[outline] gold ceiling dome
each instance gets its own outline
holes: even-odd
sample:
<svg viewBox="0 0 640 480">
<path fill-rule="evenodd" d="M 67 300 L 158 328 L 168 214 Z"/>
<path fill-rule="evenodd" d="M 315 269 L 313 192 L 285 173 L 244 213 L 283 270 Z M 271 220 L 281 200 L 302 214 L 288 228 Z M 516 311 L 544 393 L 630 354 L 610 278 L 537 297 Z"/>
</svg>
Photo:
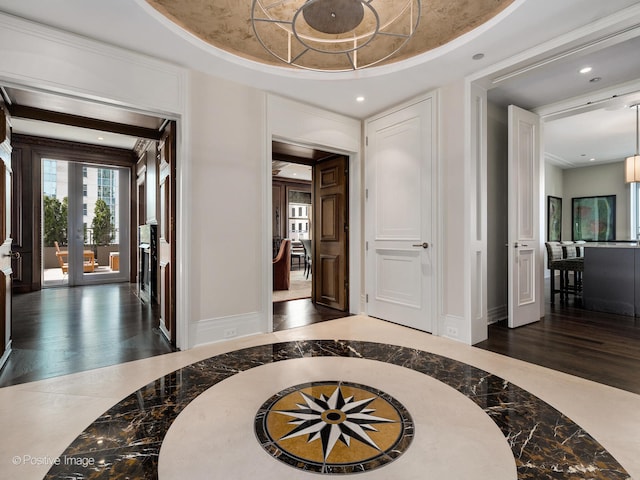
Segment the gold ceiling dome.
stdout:
<svg viewBox="0 0 640 480">
<path fill-rule="evenodd" d="M 409 58 L 441 46 L 485 23 L 506 8 L 514 0 L 146 0 L 149 4 L 172 21 L 211 45 L 244 58 L 265 64 L 320 71 L 349 71 L 391 63 Z"/>
</svg>

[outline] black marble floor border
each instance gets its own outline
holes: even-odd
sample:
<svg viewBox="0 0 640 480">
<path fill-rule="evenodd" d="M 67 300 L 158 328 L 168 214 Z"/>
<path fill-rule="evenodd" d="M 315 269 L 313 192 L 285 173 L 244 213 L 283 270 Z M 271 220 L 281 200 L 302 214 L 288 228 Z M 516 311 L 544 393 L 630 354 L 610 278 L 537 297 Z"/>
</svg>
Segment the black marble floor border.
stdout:
<svg viewBox="0 0 640 480">
<path fill-rule="evenodd" d="M 192 364 L 159 378 L 125 398 L 94 421 L 64 452 L 58 465 L 53 465 L 45 479 L 107 479 L 111 478 L 156 479 L 160 447 L 169 428 L 178 415 L 199 395 L 226 378 L 255 367 L 284 360 L 312 357 L 337 357 L 375 360 L 411 369 L 443 382 L 475 402 L 500 428 L 512 451 L 520 480 L 559 479 L 630 480 L 630 476 L 608 451 L 572 420 L 536 396 L 495 375 L 459 361 L 428 352 L 406 347 L 365 341 L 337 340 L 310 340 L 275 343 L 247 348 L 215 356 Z"/>
</svg>

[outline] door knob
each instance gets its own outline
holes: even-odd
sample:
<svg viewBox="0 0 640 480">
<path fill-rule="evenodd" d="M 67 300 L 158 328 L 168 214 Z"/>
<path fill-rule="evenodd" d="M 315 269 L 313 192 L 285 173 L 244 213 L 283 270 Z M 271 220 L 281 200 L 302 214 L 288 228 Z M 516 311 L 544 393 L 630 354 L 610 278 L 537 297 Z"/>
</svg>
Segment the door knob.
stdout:
<svg viewBox="0 0 640 480">
<path fill-rule="evenodd" d="M 425 249 L 427 249 L 429 246 L 430 245 L 426 242 L 424 242 L 420 244 L 415 244 L 411 246 L 416 247 L 421 247 Z"/>
<path fill-rule="evenodd" d="M 20 252 L 14 252 L 12 251 L 7 254 L 2 255 L 5 257 L 9 257 L 12 259 L 18 259 L 21 257 Z"/>
</svg>

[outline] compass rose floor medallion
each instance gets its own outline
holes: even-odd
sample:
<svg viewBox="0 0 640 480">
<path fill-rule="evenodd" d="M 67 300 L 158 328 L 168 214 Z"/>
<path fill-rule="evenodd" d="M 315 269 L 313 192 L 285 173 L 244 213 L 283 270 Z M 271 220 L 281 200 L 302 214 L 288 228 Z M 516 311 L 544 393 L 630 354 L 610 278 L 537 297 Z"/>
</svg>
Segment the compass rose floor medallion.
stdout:
<svg viewBox="0 0 640 480">
<path fill-rule="evenodd" d="M 413 438 L 414 428 L 412 419 L 406 408 L 393 397 L 377 389 L 357 383 L 333 381 L 307 383 L 290 387 L 272 396 L 260 408 L 255 419 L 255 433 L 262 447 L 273 457 L 291 466 L 302 470 L 325 474 L 345 474 L 369 471 L 385 465 L 399 457 L 409 446 Z"/>
</svg>

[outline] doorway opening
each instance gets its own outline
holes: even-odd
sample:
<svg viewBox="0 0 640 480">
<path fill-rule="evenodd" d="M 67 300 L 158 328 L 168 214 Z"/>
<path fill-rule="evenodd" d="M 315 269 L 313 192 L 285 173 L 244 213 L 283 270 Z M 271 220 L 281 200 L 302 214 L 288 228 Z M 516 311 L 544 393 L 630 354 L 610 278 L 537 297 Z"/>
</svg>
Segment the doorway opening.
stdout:
<svg viewBox="0 0 640 480">
<path fill-rule="evenodd" d="M 273 141 L 272 146 L 272 196 L 273 294 L 274 331 L 300 326 L 348 315 L 348 157 L 308 147 Z"/>
<path fill-rule="evenodd" d="M 277 259 L 280 249 L 284 248 L 283 239 L 290 239 L 289 258 L 281 258 L 277 261 L 290 264 L 288 268 L 282 268 L 278 270 L 280 276 L 288 276 L 288 280 L 278 281 L 273 290 L 273 302 L 279 302 L 311 298 L 313 277 L 312 266 L 312 234 L 313 222 L 312 179 L 312 166 L 304 164 L 280 161 L 274 161 L 272 169 L 273 229 L 273 258 Z M 280 268 L 275 263 L 273 268 Z"/>
<path fill-rule="evenodd" d="M 11 155 L 14 201 L 11 206 L 12 248 L 20 255 L 13 259 L 11 298 L 7 299 L 12 345 L 0 381 L 4 385 L 76 372 L 173 351 L 176 344 L 175 312 L 176 298 L 175 278 L 176 216 L 176 122 L 162 117 L 47 92 L 1 86 L 0 91 L 12 120 Z M 147 261 L 149 283 L 157 287 L 157 295 L 144 299 L 140 294 L 140 259 L 143 251 L 138 225 L 158 227 L 157 244 L 146 246 L 147 250 L 161 251 L 165 256 L 154 257 L 155 271 Z M 53 285 L 45 273 L 52 268 L 59 276 Z M 73 286 L 78 288 L 42 288 L 50 286 Z"/>
</svg>

